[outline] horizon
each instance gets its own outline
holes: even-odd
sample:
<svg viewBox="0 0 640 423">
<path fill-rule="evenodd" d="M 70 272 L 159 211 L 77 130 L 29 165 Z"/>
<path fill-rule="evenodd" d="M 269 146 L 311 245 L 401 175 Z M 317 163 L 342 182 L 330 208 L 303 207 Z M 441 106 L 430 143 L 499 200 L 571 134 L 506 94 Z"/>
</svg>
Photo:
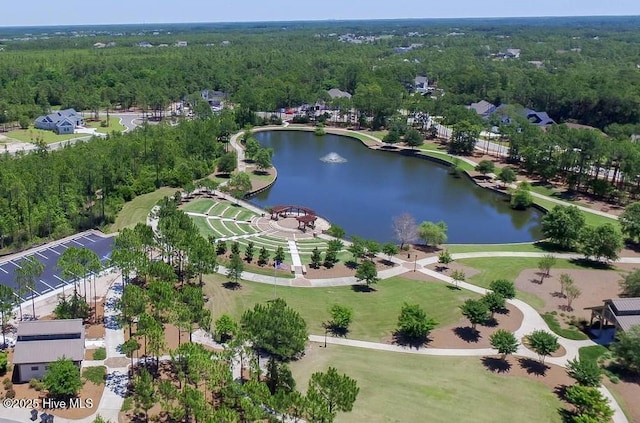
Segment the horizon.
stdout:
<svg viewBox="0 0 640 423">
<path fill-rule="evenodd" d="M 640 16 L 640 4 L 635 0 L 619 0 L 612 4 L 605 4 L 598 0 L 582 0 L 577 8 L 574 3 L 554 0 L 540 0 L 534 4 L 505 3 L 500 0 L 487 0 L 481 4 L 472 0 L 452 0 L 445 4 L 425 5 L 417 0 L 398 0 L 392 3 L 384 3 L 370 9 L 368 2 L 357 0 L 346 3 L 336 0 L 324 0 L 322 8 L 311 10 L 301 8 L 292 2 L 280 2 L 278 7 L 256 0 L 241 0 L 222 6 L 203 0 L 187 0 L 176 7 L 174 3 L 167 0 L 156 0 L 148 6 L 140 2 L 128 2 L 124 0 L 113 0 L 104 8 L 87 8 L 86 2 L 79 0 L 67 0 L 64 14 L 54 14 L 48 4 L 41 0 L 35 0 L 30 2 L 15 2 L 5 5 L 0 20 L 0 28 L 76 26 L 189 24 L 234 24 L 288 22 L 311 22 L 393 20 L 419 20 L 533 18 L 627 17 Z"/>
<path fill-rule="evenodd" d="M 295 23 L 367 22 L 402 21 L 471 21 L 517 19 L 552 19 L 556 18 L 560 19 L 583 18 L 640 18 L 640 13 L 632 15 L 551 15 L 529 16 L 494 16 L 472 17 L 424 17 L 420 18 L 410 17 L 404 18 L 400 17 L 396 18 L 356 18 L 334 19 L 301 19 L 279 20 L 256 20 L 234 21 L 203 21 L 149 22 L 129 22 L 121 23 L 111 22 L 75 24 L 77 23 L 54 24 L 0 25 L 0 28 L 45 28 L 68 27 L 87 27 L 110 26 L 140 26 L 163 25 L 224 25 L 247 24 L 262 24 Z"/>
</svg>

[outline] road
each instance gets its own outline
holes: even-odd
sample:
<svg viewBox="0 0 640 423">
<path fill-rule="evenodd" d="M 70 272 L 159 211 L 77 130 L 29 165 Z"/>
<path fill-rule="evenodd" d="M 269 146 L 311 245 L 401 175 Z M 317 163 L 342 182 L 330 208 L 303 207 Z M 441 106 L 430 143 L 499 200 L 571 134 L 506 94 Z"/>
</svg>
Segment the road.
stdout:
<svg viewBox="0 0 640 423">
<path fill-rule="evenodd" d="M 83 130 L 76 130 L 77 138 L 70 139 L 46 145 L 49 150 L 55 150 L 60 149 L 68 145 L 73 145 L 79 142 L 88 140 L 93 136 L 106 136 L 106 134 Z M 109 115 L 119 118 L 122 125 L 126 128 L 124 132 L 132 131 L 141 124 L 143 116 L 142 113 L 132 112 L 130 113 L 116 113 Z M 37 148 L 35 144 L 26 142 L 12 142 L 4 145 L 4 151 L 12 155 L 21 152 L 28 152 L 33 151 Z"/>
</svg>

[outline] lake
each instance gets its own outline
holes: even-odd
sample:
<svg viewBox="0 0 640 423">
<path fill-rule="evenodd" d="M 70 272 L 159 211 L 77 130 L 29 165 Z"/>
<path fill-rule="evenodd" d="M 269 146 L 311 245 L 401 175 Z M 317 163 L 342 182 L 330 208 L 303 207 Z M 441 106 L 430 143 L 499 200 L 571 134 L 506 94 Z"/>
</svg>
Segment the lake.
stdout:
<svg viewBox="0 0 640 423">
<path fill-rule="evenodd" d="M 516 211 L 511 209 L 506 197 L 479 187 L 465 177 L 455 178 L 449 175 L 447 167 L 428 160 L 387 152 L 370 150 L 359 141 L 351 138 L 333 135 L 317 136 L 310 132 L 298 131 L 267 131 L 254 134 L 263 147 L 274 148 L 273 163 L 278 171 L 278 179 L 270 189 L 252 197 L 251 201 L 262 207 L 277 205 L 299 205 L 313 209 L 322 217 L 344 228 L 348 236 L 354 235 L 383 242 L 394 241 L 392 226 L 393 217 L 406 213 L 412 214 L 418 224 L 423 221 L 444 221 L 448 226 L 448 243 L 500 243 L 529 242 L 542 238 L 539 226 L 542 213 L 537 210 Z M 346 161 L 339 163 L 328 162 L 321 159 L 333 153 Z"/>
</svg>

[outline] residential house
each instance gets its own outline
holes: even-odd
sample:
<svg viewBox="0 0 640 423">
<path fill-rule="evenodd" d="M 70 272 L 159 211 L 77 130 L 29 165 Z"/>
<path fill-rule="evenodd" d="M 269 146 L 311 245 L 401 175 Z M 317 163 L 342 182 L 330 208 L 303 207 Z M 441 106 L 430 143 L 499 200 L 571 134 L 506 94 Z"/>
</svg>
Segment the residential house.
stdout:
<svg viewBox="0 0 640 423">
<path fill-rule="evenodd" d="M 614 329 L 611 339 L 615 338 L 615 332 L 620 331 L 627 331 L 633 326 L 640 325 L 640 297 L 634 297 L 630 298 L 616 298 L 604 300 L 604 304 L 601 306 L 588 307 L 587 310 L 591 310 L 590 328 L 593 326 L 594 320 L 598 322 L 600 331 L 607 325 L 613 325 Z"/>
<path fill-rule="evenodd" d="M 187 47 L 188 44 L 187 41 L 179 41 L 176 43 L 176 47 Z"/>
<path fill-rule="evenodd" d="M 138 43 L 138 47 L 145 48 L 151 48 L 154 46 L 150 43 L 145 41 Z"/>
<path fill-rule="evenodd" d="M 85 346 L 85 333 L 82 319 L 68 319 L 66 320 L 48 320 L 24 321 L 19 323 L 17 331 L 17 338 L 14 353 L 13 363 L 15 367 L 14 375 L 19 383 L 27 382 L 32 379 L 42 379 L 47 369 L 49 364 L 63 357 L 70 359 L 80 368 L 84 358 Z"/>
<path fill-rule="evenodd" d="M 39 129 L 50 130 L 55 132 L 58 134 L 73 134 L 76 127 L 84 126 L 84 118 L 73 109 L 66 109 L 38 117 L 35 121 L 35 127 Z"/>
<path fill-rule="evenodd" d="M 484 119 L 488 119 L 491 114 L 497 110 L 496 106 L 489 102 L 484 100 L 480 100 L 482 101 L 475 103 L 470 104 L 472 105 L 467 106 L 466 105 L 467 109 L 474 110 L 478 115 Z"/>
<path fill-rule="evenodd" d="M 525 117 L 532 123 L 539 126 L 545 126 L 555 124 L 555 121 L 545 112 L 540 112 L 530 109 L 524 109 Z"/>
<path fill-rule="evenodd" d="M 333 99 L 338 98 L 345 98 L 349 99 L 353 96 L 349 93 L 341 90 L 337 88 L 333 88 L 329 90 L 328 91 L 329 96 Z"/>
<path fill-rule="evenodd" d="M 428 93 L 429 91 L 428 82 L 428 78 L 425 76 L 416 76 L 414 80 L 414 86 L 415 92 L 416 92 L 423 95 Z"/>
<path fill-rule="evenodd" d="M 201 95 L 204 100 L 208 102 L 210 106 L 215 110 L 221 110 L 223 106 L 224 100 L 228 99 L 228 94 L 221 91 L 215 90 L 210 90 L 206 89 L 201 91 Z"/>
</svg>

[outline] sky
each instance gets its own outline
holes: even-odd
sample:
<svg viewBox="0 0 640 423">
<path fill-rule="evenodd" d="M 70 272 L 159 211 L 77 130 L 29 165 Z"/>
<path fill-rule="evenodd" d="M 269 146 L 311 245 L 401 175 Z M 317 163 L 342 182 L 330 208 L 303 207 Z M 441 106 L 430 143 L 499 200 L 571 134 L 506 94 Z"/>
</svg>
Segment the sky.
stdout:
<svg viewBox="0 0 640 423">
<path fill-rule="evenodd" d="M 2 0 L 0 11 L 0 26 L 66 25 L 209 22 L 285 21 L 306 20 L 385 19 L 412 18 L 520 17 L 547 16 L 640 15 L 640 0 L 539 0 L 533 1 L 511 0 L 447 0 L 443 1 L 427 0 L 330 0 L 307 1 L 229 0 L 110 0 L 102 1 L 80 0 L 66 0 L 61 3 L 49 0 Z"/>
</svg>

